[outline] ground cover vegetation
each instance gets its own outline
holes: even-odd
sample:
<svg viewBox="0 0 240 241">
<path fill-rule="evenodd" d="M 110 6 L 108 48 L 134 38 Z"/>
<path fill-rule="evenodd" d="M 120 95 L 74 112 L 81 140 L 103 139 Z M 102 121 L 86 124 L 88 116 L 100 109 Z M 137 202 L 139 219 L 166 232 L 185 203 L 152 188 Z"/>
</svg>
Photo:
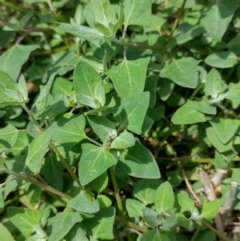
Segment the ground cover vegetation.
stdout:
<svg viewBox="0 0 240 241">
<path fill-rule="evenodd" d="M 239 219 L 240 195 L 238 186 L 240 182 L 240 134 L 239 130 L 240 80 L 239 56 L 240 52 L 240 2 L 236 0 L 125 0 L 18 0 L 8 1 L 0 0 L 0 119 L 0 203 L 1 221 L 0 226 L 1 240 L 54 241 L 94 241 L 99 240 L 160 241 L 240 240 L 240 223 Z"/>
</svg>

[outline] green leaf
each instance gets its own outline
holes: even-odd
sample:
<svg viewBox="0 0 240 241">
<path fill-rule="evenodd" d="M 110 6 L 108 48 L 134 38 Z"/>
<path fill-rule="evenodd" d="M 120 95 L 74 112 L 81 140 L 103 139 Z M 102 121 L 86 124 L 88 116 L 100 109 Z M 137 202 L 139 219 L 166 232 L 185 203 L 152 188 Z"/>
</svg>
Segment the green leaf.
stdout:
<svg viewBox="0 0 240 241">
<path fill-rule="evenodd" d="M 54 81 L 52 87 L 51 93 L 54 95 L 61 94 L 65 94 L 67 96 L 72 96 L 72 93 L 71 93 L 73 89 L 73 83 L 69 81 L 68 80 L 61 77 L 56 77 Z"/>
<path fill-rule="evenodd" d="M 223 144 L 218 138 L 215 132 L 213 127 L 210 127 L 206 129 L 206 133 L 209 140 L 214 147 L 221 153 L 228 151 L 232 149 L 232 143 L 230 142 L 227 144 Z"/>
<path fill-rule="evenodd" d="M 171 231 L 171 227 L 172 228 L 178 224 L 177 216 L 176 218 L 175 215 L 170 215 L 172 216 L 167 216 L 161 227 L 161 230 L 166 231 Z"/>
<path fill-rule="evenodd" d="M 77 211 L 84 213 L 95 213 L 99 211 L 99 205 L 98 201 L 93 198 L 95 197 L 92 197 L 92 194 L 85 192 L 87 191 L 82 190 L 78 195 L 73 198 L 67 203 L 67 207 L 71 208 Z"/>
<path fill-rule="evenodd" d="M 10 124 L 8 125 L 4 128 L 0 129 L 0 144 L 7 148 L 12 148 L 15 144 L 17 140 L 18 136 L 18 129 L 17 129 L 12 125 Z"/>
<path fill-rule="evenodd" d="M 42 211 L 31 210 L 26 208 L 14 207 L 8 207 L 7 212 L 8 212 L 8 216 L 13 224 L 19 229 L 24 236 L 24 237 L 28 237 L 36 231 L 35 229 L 35 225 L 40 224 L 41 219 L 42 215 Z"/>
<path fill-rule="evenodd" d="M 46 85 L 44 86 L 40 86 L 40 93 L 37 98 L 34 104 L 34 106 L 36 109 L 36 111 L 42 112 L 44 111 L 47 104 L 48 99 L 48 95 L 49 96 L 53 81 L 57 73 L 56 71 L 55 73 L 51 74 L 51 75 Z"/>
<path fill-rule="evenodd" d="M 103 208 L 108 207 L 112 205 L 112 203 L 111 199 L 104 195 L 99 195 L 98 194 L 97 199 L 99 202 L 100 207 Z"/>
<path fill-rule="evenodd" d="M 157 180 L 149 179 L 143 179 L 139 181 L 138 181 L 135 187 L 134 188 L 133 193 L 134 197 L 135 197 L 145 204 L 146 205 L 150 204 L 154 202 L 154 197 L 156 189 L 158 188 L 161 182 L 160 180 L 156 179 Z"/>
<path fill-rule="evenodd" d="M 220 42 L 222 38 L 228 27 L 228 26 L 232 19 L 234 15 L 235 9 L 239 8 L 239 4 L 233 0 L 227 1 L 223 0 L 225 1 L 221 1 L 218 3 L 213 5 L 202 20 L 201 23 L 209 35 L 215 40 Z"/>
<path fill-rule="evenodd" d="M 206 122 L 206 119 L 204 114 L 195 109 L 196 107 L 196 105 L 194 109 L 192 106 L 192 103 L 188 101 L 188 102 L 179 108 L 173 115 L 171 121 L 175 124 L 192 124 L 202 122 Z"/>
<path fill-rule="evenodd" d="M 233 108 L 236 109 L 240 104 L 240 97 L 239 99 L 240 91 L 240 83 L 234 84 L 236 83 L 229 83 L 229 91 L 227 96 L 226 99 L 230 100 Z"/>
<path fill-rule="evenodd" d="M 237 132 L 239 128 L 240 124 L 240 121 L 236 119 L 228 119 L 216 117 L 214 117 L 210 122 L 214 130 L 214 131 L 218 138 L 223 144 L 227 144 L 234 136 Z"/>
<path fill-rule="evenodd" d="M 150 208 L 146 207 L 144 207 L 142 211 L 143 213 L 143 218 L 150 226 L 154 228 L 158 226 L 159 224 L 160 218 L 158 217 L 161 217 L 156 211 Z"/>
<path fill-rule="evenodd" d="M 142 130 L 142 126 L 144 121 L 148 106 L 150 97 L 149 92 L 144 92 L 142 93 L 138 93 L 129 98 L 122 103 L 118 109 L 117 113 L 115 113 L 115 117 L 116 117 L 120 124 L 120 128 L 118 129 L 123 129 L 125 128 L 137 134 L 141 134 Z"/>
<path fill-rule="evenodd" d="M 156 75 L 151 75 L 147 77 L 146 80 L 144 91 L 149 91 L 150 93 L 150 99 L 149 108 L 153 108 L 155 106 L 156 102 L 156 96 L 157 84 L 159 77 Z"/>
<path fill-rule="evenodd" d="M 151 14 L 151 1 L 149 0 L 143 0 L 140 2 L 136 0 L 125 0 L 123 4 L 124 6 L 124 23 L 125 29 L 130 25 L 136 25 L 145 26 L 150 24 Z"/>
<path fill-rule="evenodd" d="M 104 172 L 110 167 L 116 164 L 117 161 L 115 157 L 108 151 L 102 147 L 98 147 L 94 145 L 90 144 L 83 144 L 82 147 L 82 153 L 81 158 L 79 164 L 79 173 L 80 181 L 83 186 L 87 184 L 99 176 Z"/>
<path fill-rule="evenodd" d="M 18 92 L 19 98 L 22 102 L 27 103 L 28 101 L 28 90 L 27 86 L 26 81 L 23 75 L 21 75 L 18 82 Z"/>
<path fill-rule="evenodd" d="M 15 241 L 11 234 L 5 226 L 1 223 L 0 222 L 0 227 L 1 239 L 7 241 Z"/>
<path fill-rule="evenodd" d="M 60 117 L 55 123 L 54 121 L 50 127 L 51 132 L 52 130 L 52 140 L 56 141 L 58 143 L 63 144 L 69 148 L 70 149 L 71 148 L 77 143 L 86 138 L 85 130 L 85 126 L 86 122 L 85 117 L 82 115 L 77 115 L 79 116 L 74 116 L 70 118 Z"/>
<path fill-rule="evenodd" d="M 0 70 L 4 71 L 6 73 L 16 82 L 20 74 L 21 69 L 23 65 L 27 60 L 29 57 L 30 53 L 40 47 L 37 45 L 25 45 L 27 46 L 21 45 L 14 45 L 14 46 L 10 48 L 6 51 L 0 56 Z M 14 65 L 14 69 L 13 67 Z"/>
<path fill-rule="evenodd" d="M 79 25 L 73 25 L 65 23 L 61 23 L 56 29 L 56 31 L 60 30 L 71 34 L 82 39 L 86 40 L 95 45 L 98 47 L 100 47 L 100 45 L 104 38 L 104 34 L 95 29 L 90 28 L 85 26 Z"/>
<path fill-rule="evenodd" d="M 235 37 L 231 39 L 231 40 L 227 45 L 228 49 L 233 52 L 237 55 L 239 56 L 240 54 L 240 34 L 238 33 Z"/>
<path fill-rule="evenodd" d="M 185 22 L 179 26 L 176 30 L 176 36 L 174 36 L 170 42 L 169 44 L 168 42 L 168 48 L 171 47 L 171 48 L 177 45 L 180 45 L 189 41 L 193 39 L 204 32 L 204 29 L 199 25 L 192 25 L 188 23 Z"/>
<path fill-rule="evenodd" d="M 35 174 L 39 173 L 41 169 L 43 159 L 45 155 L 48 148 L 49 143 L 51 139 L 52 135 L 51 131 L 46 130 L 38 135 L 29 145 L 28 148 L 28 152 L 25 164 L 26 164 L 29 169 Z"/>
<path fill-rule="evenodd" d="M 116 173 L 119 175 L 125 175 L 127 174 L 136 177 L 142 178 L 155 179 L 160 178 L 160 174 L 158 166 L 151 152 L 145 147 L 137 140 L 136 141 L 134 146 L 124 150 L 116 166 Z"/>
<path fill-rule="evenodd" d="M 168 100 L 168 99 L 171 95 L 175 85 L 171 80 L 167 79 L 161 79 L 159 82 L 160 88 L 158 89 L 158 93 L 162 101 L 164 101 Z"/>
<path fill-rule="evenodd" d="M 134 146 L 135 142 L 135 140 L 133 134 L 128 132 L 129 131 L 124 130 L 116 139 L 114 139 L 110 146 L 110 149 L 123 149 L 128 148 L 132 146 Z"/>
<path fill-rule="evenodd" d="M 92 8 L 94 13 L 95 19 L 95 26 L 103 33 L 107 35 L 112 35 L 113 33 L 113 27 L 116 21 L 117 20 L 115 16 L 116 14 L 112 6 L 108 0 L 100 0 L 102 1 L 96 0 L 91 0 Z"/>
<path fill-rule="evenodd" d="M 177 196 L 179 205 L 181 206 L 181 212 L 190 211 L 192 211 L 195 206 L 194 203 L 195 202 L 191 199 L 186 191 L 180 191 L 178 195 Z"/>
<path fill-rule="evenodd" d="M 81 214 L 69 212 L 63 212 L 57 214 L 53 217 L 48 220 L 48 230 L 50 230 L 50 234 L 48 240 L 49 241 L 60 241 L 70 230 L 76 223 L 81 221 L 82 219 L 80 215 Z"/>
<path fill-rule="evenodd" d="M 171 241 L 169 237 L 165 234 L 161 233 L 158 229 L 153 229 L 140 235 L 139 236 L 137 240 L 138 241 L 151 241 L 149 240 L 154 241 Z"/>
<path fill-rule="evenodd" d="M 0 207 L 1 209 L 4 208 L 5 204 L 4 203 L 4 199 L 2 191 L 2 189 L 0 186 Z M 0 159 L 1 166 L 0 164 L 0 168 L 1 167 L 3 163 L 1 163 L 2 159 L 1 161 Z M 0 227 L 0 229 L 1 229 L 1 228 Z"/>
<path fill-rule="evenodd" d="M 204 91 L 206 95 L 211 96 L 212 99 L 214 99 L 218 98 L 220 94 L 221 94 L 227 89 L 227 85 L 226 84 L 222 79 L 221 75 L 220 74 L 216 69 L 212 69 L 209 73 L 206 79 L 204 87 Z"/>
<path fill-rule="evenodd" d="M 198 61 L 192 58 L 188 57 L 186 58 L 182 58 L 178 60 L 173 60 L 173 62 L 169 65 L 165 66 L 160 72 L 160 77 L 165 78 L 167 78 L 171 80 L 177 84 L 183 87 L 194 88 L 196 88 L 198 84 L 198 74 L 197 69 Z"/>
<path fill-rule="evenodd" d="M 210 104 L 208 100 L 206 100 L 208 99 L 204 97 L 200 100 L 194 101 L 188 100 L 188 101 L 191 105 L 192 108 L 205 114 L 216 115 L 217 111 L 217 108 L 215 106 L 211 105 Z"/>
<path fill-rule="evenodd" d="M 26 101 L 21 98 L 21 93 L 18 92 L 18 87 L 17 82 L 16 82 L 6 73 L 1 70 L 0 71 L 0 94 L 1 92 L 0 99 L 0 107 L 11 106 L 20 105 L 26 102 Z"/>
<path fill-rule="evenodd" d="M 115 208 L 113 207 L 108 207 L 100 209 L 100 211 L 94 215 L 94 217 L 83 221 L 84 226 L 86 226 L 86 230 L 87 228 L 89 234 L 91 234 L 94 238 L 98 239 L 111 240 L 114 238 L 113 233 L 113 227 L 115 216 Z"/>
<path fill-rule="evenodd" d="M 155 193 L 154 200 L 154 204 L 155 208 L 158 213 L 163 213 L 161 212 L 167 211 L 173 208 L 174 206 L 175 199 L 174 197 L 174 193 L 171 184 L 167 181 L 163 183 L 157 188 L 157 189 Z"/>
<path fill-rule="evenodd" d="M 221 200 L 217 199 L 218 200 L 215 200 L 205 203 L 203 206 L 201 215 L 207 220 L 209 221 L 215 218 L 218 213 L 219 213 L 220 209 L 220 208 L 222 204 Z"/>
<path fill-rule="evenodd" d="M 50 185 L 54 188 L 61 191 L 63 187 L 63 176 L 61 175 L 63 170 L 63 166 L 61 162 L 62 161 L 58 161 L 56 155 L 55 156 L 52 152 L 51 155 L 48 155 L 45 160 L 44 164 L 41 170 L 41 173 Z"/>
<path fill-rule="evenodd" d="M 102 83 L 101 77 L 100 76 L 93 67 L 86 62 L 84 61 L 80 61 L 77 65 L 74 71 L 73 79 L 74 87 L 76 94 L 77 99 L 79 103 L 85 105 L 89 106 L 93 108 L 100 107 L 100 105 L 98 105 L 96 97 L 95 88 L 97 85 Z"/>
<path fill-rule="evenodd" d="M 86 236 L 86 231 L 81 228 L 80 225 L 74 225 L 72 229 L 70 231 L 65 237 L 65 240 L 78 241 L 89 241 L 89 240 Z"/>
<path fill-rule="evenodd" d="M 99 193 L 100 193 L 107 187 L 109 179 L 108 176 L 107 172 L 105 172 L 91 182 L 91 184 L 92 188 L 98 192 Z"/>
<path fill-rule="evenodd" d="M 114 135 L 115 132 L 117 135 L 115 128 L 115 123 L 114 123 L 110 121 L 105 117 L 103 116 L 90 115 L 86 118 L 88 118 L 89 123 L 93 129 L 94 132 L 96 133 L 103 143 L 105 143 L 109 141 L 112 137 L 116 137 Z"/>
<path fill-rule="evenodd" d="M 148 58 L 142 58 L 140 59 L 131 61 L 127 60 L 122 61 L 119 65 L 112 68 L 107 72 L 108 75 L 111 79 L 118 94 L 121 98 L 123 100 L 125 100 L 130 97 L 137 93 L 141 93 L 144 89 L 146 76 L 147 68 L 150 59 Z"/>
<path fill-rule="evenodd" d="M 217 68 L 230 68 L 237 64 L 238 62 L 238 58 L 234 53 L 229 51 L 224 51 L 226 52 L 222 52 L 214 53 L 205 58 L 204 62 L 208 65 Z"/>
<path fill-rule="evenodd" d="M 143 215 L 142 209 L 146 206 L 144 204 L 134 199 L 127 199 L 126 202 L 126 209 L 128 213 L 129 217 L 142 217 Z"/>
</svg>

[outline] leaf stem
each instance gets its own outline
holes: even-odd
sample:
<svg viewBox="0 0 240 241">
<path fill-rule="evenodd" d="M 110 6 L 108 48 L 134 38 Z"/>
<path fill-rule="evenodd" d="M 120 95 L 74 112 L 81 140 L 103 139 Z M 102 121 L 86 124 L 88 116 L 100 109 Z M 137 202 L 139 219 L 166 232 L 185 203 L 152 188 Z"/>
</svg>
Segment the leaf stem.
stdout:
<svg viewBox="0 0 240 241">
<path fill-rule="evenodd" d="M 87 136 L 85 136 L 85 140 L 86 139 L 91 142 L 100 147 L 102 147 L 102 144 Z"/>
<path fill-rule="evenodd" d="M 184 10 L 185 5 L 187 1 L 188 0 L 183 0 L 181 7 L 178 13 L 177 18 L 176 18 L 172 27 L 172 28 L 168 41 L 170 41 L 174 33 L 174 32 L 176 29 L 180 21 L 181 16 L 182 17 Z"/>
<path fill-rule="evenodd" d="M 217 235 L 221 240 L 226 241 L 232 241 L 229 239 L 224 235 L 220 232 L 218 231 L 210 225 L 204 220 L 201 220 L 200 222 L 211 231 Z"/>
<path fill-rule="evenodd" d="M 61 154 L 57 148 L 53 143 L 54 142 L 50 141 L 49 145 L 51 148 L 59 158 L 63 164 L 66 169 L 67 169 L 69 173 L 72 177 L 77 183 L 81 188 L 82 186 L 79 179 L 75 173 L 73 171 L 71 167 L 66 160 Z"/>
<path fill-rule="evenodd" d="M 121 223 L 127 226 L 129 226 L 129 227 L 139 231 L 143 233 L 149 231 L 146 227 L 142 227 L 125 219 L 119 218 L 121 217 L 116 216 L 115 219 L 116 221 Z"/>
<path fill-rule="evenodd" d="M 144 44 L 133 42 L 124 42 L 119 40 L 115 38 L 111 38 L 111 42 L 112 41 L 120 45 L 127 47 L 133 47 L 147 49 L 160 50 L 164 50 L 165 48 L 161 46 L 157 46 L 155 45 L 151 46 L 151 45 Z"/>
<path fill-rule="evenodd" d="M 48 185 L 41 182 L 40 182 L 33 177 L 28 177 L 24 175 L 14 172 L 6 168 L 1 168 L 0 170 L 11 175 L 15 176 L 16 178 L 24 180 L 42 188 L 48 192 L 49 192 L 56 195 L 69 200 L 73 198 L 72 197 L 55 189 Z"/>
<path fill-rule="evenodd" d="M 117 203 L 118 208 L 120 213 L 121 218 L 124 220 L 126 220 L 126 218 L 123 207 L 120 195 L 119 194 L 119 190 L 118 185 L 116 179 L 115 173 L 113 167 L 110 167 L 110 171 L 113 184 L 114 188 L 115 196 Z M 129 226 L 127 226 L 126 233 L 128 241 L 132 241 L 130 233 Z"/>
<path fill-rule="evenodd" d="M 20 7 L 18 5 L 10 3 L 11 2 L 5 2 L 7 1 L 0 0 L 0 3 L 4 6 L 12 10 L 12 9 L 17 10 L 17 11 L 26 13 L 29 12 L 29 9 Z"/>
<path fill-rule="evenodd" d="M 69 173 L 72 177 L 78 184 L 81 188 L 82 187 L 78 177 L 76 175 L 73 171 L 71 167 L 66 160 L 61 154 L 57 148 L 51 140 L 49 144 L 49 145 L 51 149 L 52 149 L 61 161 L 66 169 L 67 169 Z M 31 119 L 37 127 L 39 131 L 39 132 L 43 132 L 43 130 L 41 126 L 39 125 L 38 121 L 37 121 L 32 113 L 24 103 L 22 106 L 23 108 L 27 113 L 30 117 Z"/>
</svg>

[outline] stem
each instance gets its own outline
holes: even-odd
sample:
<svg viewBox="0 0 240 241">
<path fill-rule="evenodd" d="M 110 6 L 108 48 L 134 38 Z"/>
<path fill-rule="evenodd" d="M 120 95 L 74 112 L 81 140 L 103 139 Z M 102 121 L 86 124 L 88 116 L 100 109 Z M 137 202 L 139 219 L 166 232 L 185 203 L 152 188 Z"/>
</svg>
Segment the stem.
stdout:
<svg viewBox="0 0 240 241">
<path fill-rule="evenodd" d="M 39 125 L 38 121 L 37 121 L 32 113 L 24 103 L 22 106 L 22 107 L 27 113 L 31 119 L 37 127 L 39 131 L 39 132 L 43 132 L 43 130 L 41 126 Z"/>
<path fill-rule="evenodd" d="M 31 183 L 42 188 L 48 192 L 49 192 L 56 195 L 69 200 L 73 198 L 72 197 L 55 189 L 50 186 L 40 182 L 33 177 L 26 177 L 26 176 L 12 171 L 7 169 L 8 168 L 1 168 L 0 170 L 4 172 L 12 175 L 19 179 L 21 179 Z"/>
<path fill-rule="evenodd" d="M 49 145 L 51 148 L 59 158 L 63 164 L 66 169 L 67 169 L 69 173 L 72 177 L 77 183 L 80 187 L 82 187 L 78 177 L 77 176 L 73 171 L 71 167 L 66 160 L 61 154 L 57 148 L 53 143 L 54 142 L 50 141 Z"/>
<path fill-rule="evenodd" d="M 196 238 L 201 228 L 201 226 L 199 226 L 194 233 L 194 234 L 191 239 L 190 241 L 194 241 Z"/>
<path fill-rule="evenodd" d="M 119 218 L 121 217 L 116 216 L 115 219 L 116 221 L 125 225 L 129 227 L 144 233 L 145 232 L 149 231 L 148 228 L 144 227 L 142 227 L 125 219 Z"/>
<path fill-rule="evenodd" d="M 123 220 L 126 220 L 126 218 L 123 207 L 120 195 L 119 194 L 119 190 L 115 175 L 115 173 L 113 167 L 110 167 L 110 171 L 113 184 L 114 188 L 115 195 L 117 203 L 118 209 L 119 209 L 120 215 Z M 132 240 L 131 237 L 129 227 L 129 225 L 126 230 L 127 239 L 130 241 Z"/>
<path fill-rule="evenodd" d="M 127 47 L 133 47 L 147 49 L 159 50 L 163 50 L 164 48 L 165 47 L 157 46 L 153 46 L 145 44 L 130 42 L 124 42 L 119 40 L 115 38 L 113 38 L 110 40 L 120 45 Z"/>
<path fill-rule="evenodd" d="M 0 3 L 4 6 L 12 10 L 14 9 L 15 10 L 26 13 L 29 12 L 29 9 L 25 8 L 27 9 L 17 6 L 16 4 L 12 4 L 12 3 L 1 0 L 0 1 Z"/>
<path fill-rule="evenodd" d="M 74 172 L 73 171 L 71 167 L 66 160 L 61 154 L 58 150 L 56 146 L 54 145 L 52 141 L 50 141 L 49 145 L 51 149 L 52 149 L 59 158 L 63 164 L 66 169 L 67 169 L 69 173 L 72 177 L 78 184 L 81 188 L 81 184 L 78 178 Z M 22 106 L 27 113 L 30 117 L 31 119 L 38 128 L 39 132 L 43 132 L 43 130 L 37 121 L 32 113 L 25 104 Z"/>
<path fill-rule="evenodd" d="M 183 2 L 179 11 L 178 14 L 177 18 L 176 18 L 174 23 L 172 27 L 172 28 L 168 41 L 170 41 L 174 33 L 174 32 L 176 29 L 180 21 L 181 16 L 182 17 L 185 5 L 187 1 L 188 0 L 183 0 Z"/>
<path fill-rule="evenodd" d="M 200 222 L 211 231 L 217 235 L 221 240 L 226 241 L 232 241 L 229 239 L 220 232 L 218 231 L 210 225 L 204 220 L 201 220 Z"/>
<path fill-rule="evenodd" d="M 98 142 L 87 136 L 85 136 L 86 139 L 91 142 L 100 147 L 102 147 L 102 144 Z"/>
</svg>

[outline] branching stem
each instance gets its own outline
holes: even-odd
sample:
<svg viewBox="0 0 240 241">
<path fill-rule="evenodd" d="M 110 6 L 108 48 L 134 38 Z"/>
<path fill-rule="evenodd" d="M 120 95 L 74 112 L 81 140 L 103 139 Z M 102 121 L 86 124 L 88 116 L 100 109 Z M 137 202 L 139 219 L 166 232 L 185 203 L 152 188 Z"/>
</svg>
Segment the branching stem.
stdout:
<svg viewBox="0 0 240 241">
<path fill-rule="evenodd" d="M 115 195 L 117 203 L 118 209 L 119 209 L 120 215 L 123 220 L 126 220 L 126 218 L 123 207 L 120 195 L 119 194 L 119 190 L 115 175 L 115 173 L 113 167 L 110 167 L 110 171 L 113 184 L 114 188 Z M 126 230 L 126 233 L 128 240 L 129 241 L 133 240 L 131 238 L 129 227 L 129 225 Z"/>
</svg>

